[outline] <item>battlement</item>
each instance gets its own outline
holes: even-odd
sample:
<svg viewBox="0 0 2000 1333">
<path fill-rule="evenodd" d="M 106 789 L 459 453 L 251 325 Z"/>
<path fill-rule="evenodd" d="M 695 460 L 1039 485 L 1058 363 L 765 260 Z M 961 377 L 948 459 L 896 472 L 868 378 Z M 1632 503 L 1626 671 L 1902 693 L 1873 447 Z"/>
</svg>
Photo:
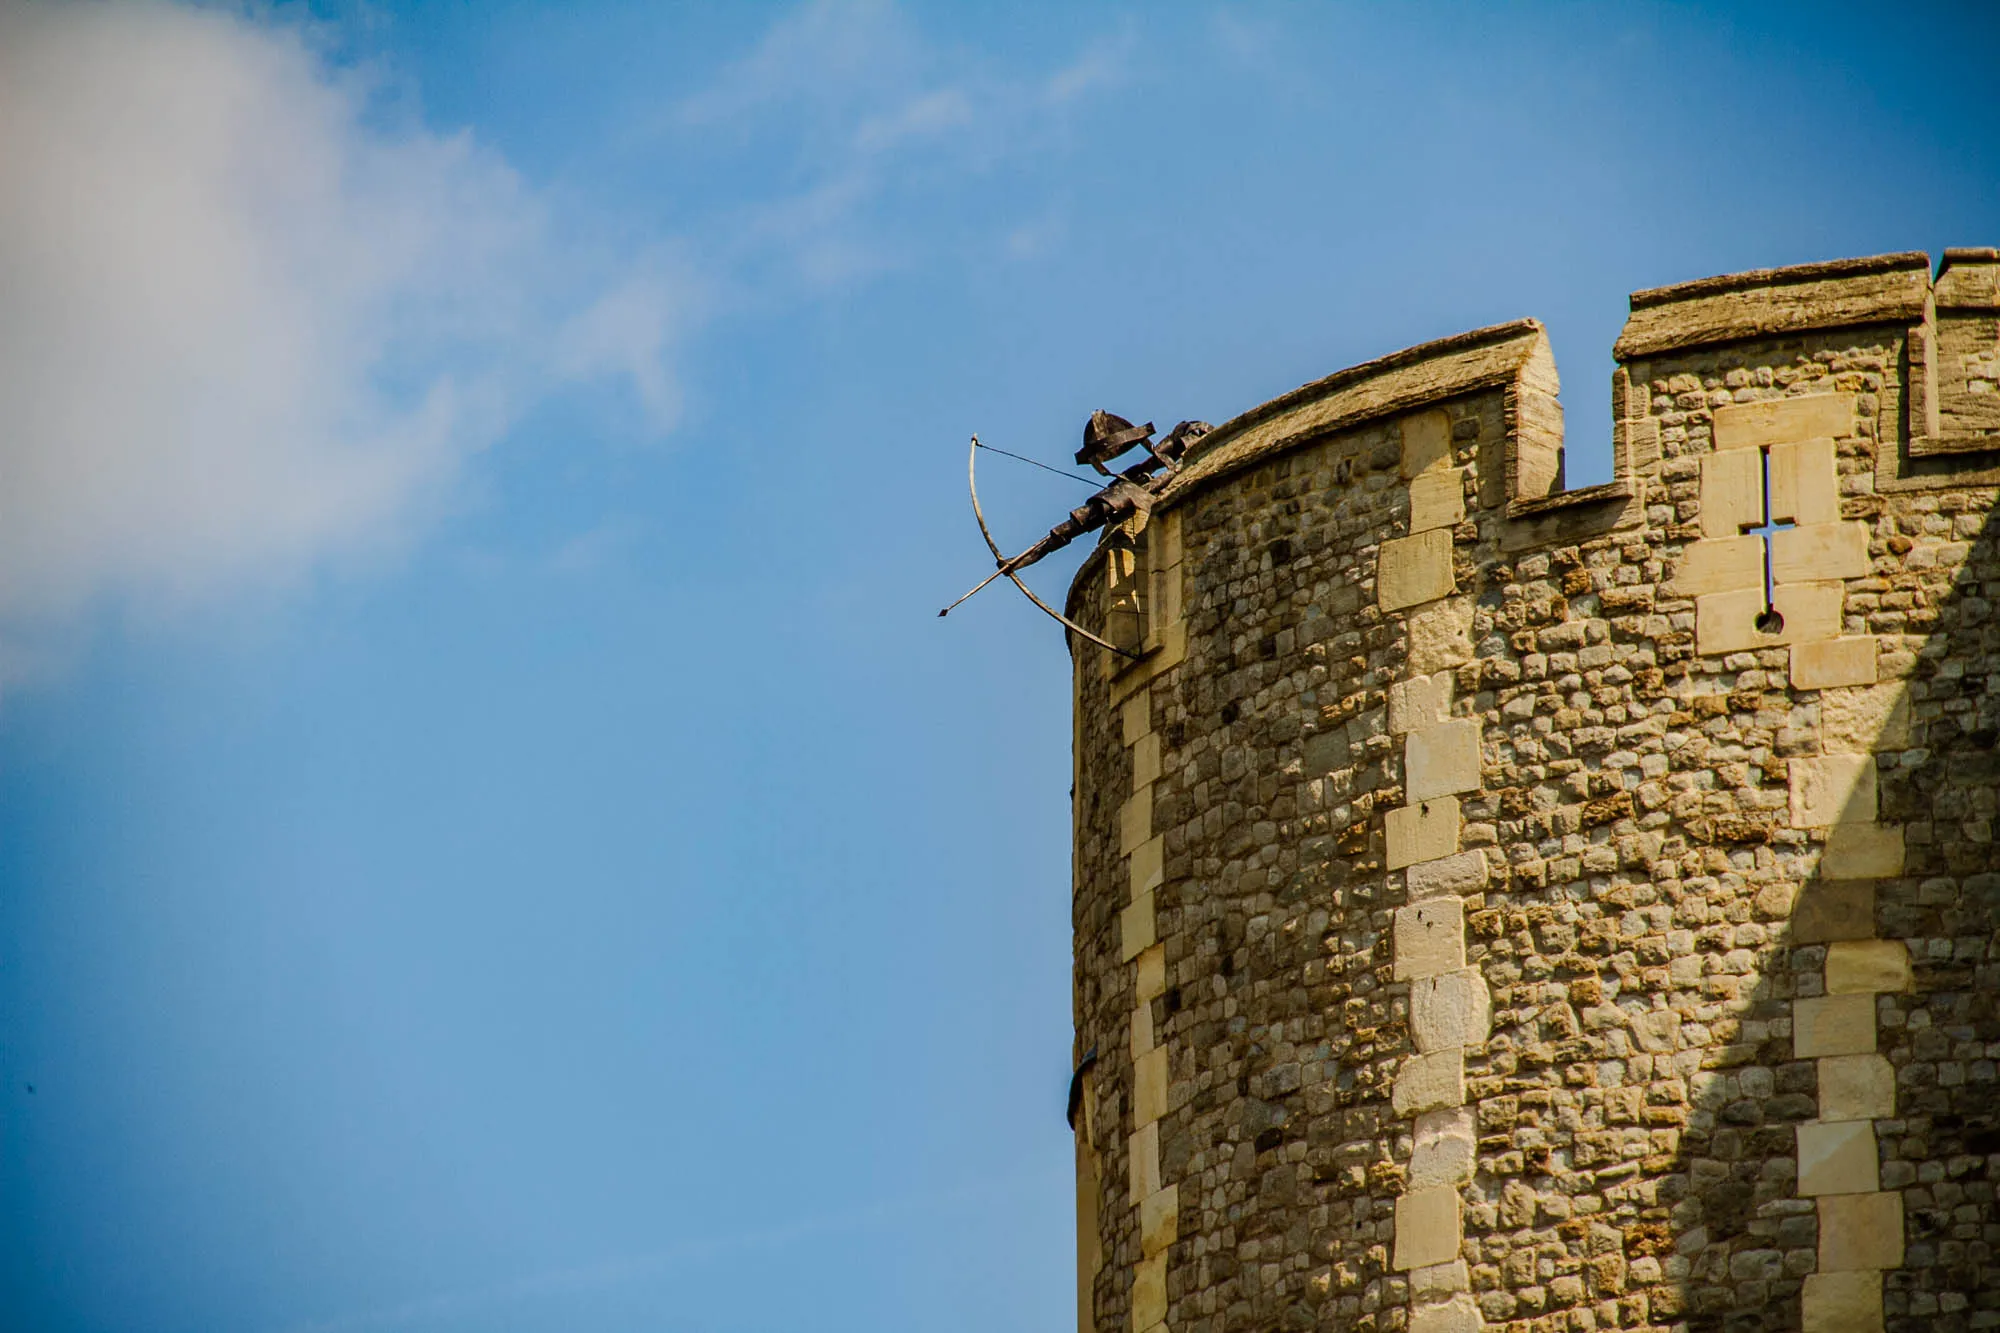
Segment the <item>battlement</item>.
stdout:
<svg viewBox="0 0 2000 1333">
<path fill-rule="evenodd" d="M 1076 668 L 1075 893 L 1080 1326 L 1102 1332 L 1287 1327 L 1406 1333 L 1698 1327 L 1880 1333 L 1914 1319 L 1970 1332 L 1968 1293 L 2000 1293 L 2000 762 L 2000 656 L 1988 593 L 2000 572 L 2000 250 L 1892 255 L 1732 275 L 1639 292 L 1614 350 L 1611 483 L 1566 491 L 1557 371 L 1542 326 L 1528 319 L 1432 342 L 1338 372 L 1245 413 L 1206 435 L 1154 502 L 1108 532 L 1071 586 L 1070 616 L 1130 655 L 1072 640 Z"/>
</svg>

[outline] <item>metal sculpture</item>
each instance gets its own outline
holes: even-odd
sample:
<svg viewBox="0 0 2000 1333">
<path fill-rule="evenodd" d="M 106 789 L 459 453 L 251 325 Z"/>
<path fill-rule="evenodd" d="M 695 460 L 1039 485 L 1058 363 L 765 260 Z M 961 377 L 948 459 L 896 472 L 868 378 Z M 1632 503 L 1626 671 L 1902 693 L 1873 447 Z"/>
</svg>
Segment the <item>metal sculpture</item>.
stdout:
<svg viewBox="0 0 2000 1333">
<path fill-rule="evenodd" d="M 1123 657 L 1136 658 L 1138 654 L 1114 644 L 1074 622 L 1046 603 L 1019 577 L 1019 571 L 1060 550 L 1079 537 L 1147 509 L 1179 469 L 1190 447 L 1211 429 L 1206 422 L 1182 421 L 1162 440 L 1154 443 L 1152 423 L 1139 426 L 1100 409 L 1092 414 L 1084 430 L 1083 446 L 1075 454 L 1076 463 L 1090 466 L 1111 480 L 1034 544 L 1015 556 L 1005 556 L 990 530 L 977 491 L 976 469 L 979 452 L 984 447 L 975 433 L 968 457 L 968 482 L 972 508 L 979 530 L 995 561 L 996 571 L 939 613 L 941 618 L 1000 577 L 1006 577 L 1039 609 L 1086 640 Z M 1143 447 L 1147 457 L 1115 473 L 1106 464 L 1138 447 Z"/>
</svg>

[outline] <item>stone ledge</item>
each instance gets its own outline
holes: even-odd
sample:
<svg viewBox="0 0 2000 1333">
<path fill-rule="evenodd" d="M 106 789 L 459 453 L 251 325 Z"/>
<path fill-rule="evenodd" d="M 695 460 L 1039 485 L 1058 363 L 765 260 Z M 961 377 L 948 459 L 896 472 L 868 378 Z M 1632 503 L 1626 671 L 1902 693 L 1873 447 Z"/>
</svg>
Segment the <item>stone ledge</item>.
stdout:
<svg viewBox="0 0 2000 1333">
<path fill-rule="evenodd" d="M 1504 512 L 1509 519 L 1533 518 L 1569 510 L 1633 499 L 1639 491 L 1630 477 L 1540 497 L 1510 500 Z"/>
<path fill-rule="evenodd" d="M 1930 258 L 1923 252 L 1909 252 L 1775 269 L 1755 270 L 1632 293 L 1631 314 L 1613 348 L 1615 358 L 1624 361 L 1689 348 L 1808 330 L 1870 324 L 1908 324 L 1923 320 L 1930 287 Z"/>
</svg>

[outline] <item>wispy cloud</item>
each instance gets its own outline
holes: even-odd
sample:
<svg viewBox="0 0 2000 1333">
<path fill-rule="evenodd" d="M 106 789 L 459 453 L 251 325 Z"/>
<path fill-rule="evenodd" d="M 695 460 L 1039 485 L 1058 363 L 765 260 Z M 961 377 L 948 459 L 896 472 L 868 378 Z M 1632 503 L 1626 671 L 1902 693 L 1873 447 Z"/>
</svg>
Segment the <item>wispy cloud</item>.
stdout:
<svg viewBox="0 0 2000 1333">
<path fill-rule="evenodd" d="M 680 406 L 672 352 L 694 309 L 689 285 L 656 253 L 624 259 L 583 246 L 548 201 L 470 134 L 439 134 L 397 117 L 362 74 L 334 69 L 301 30 L 224 12 L 142 4 L 31 7 L 0 1 L 0 618 L 9 639 L 107 598 L 167 606 L 293 579 L 332 558 L 405 538 L 446 502 L 466 458 L 495 441 L 536 397 L 581 380 L 624 382 L 653 430 L 670 428 Z"/>
<path fill-rule="evenodd" d="M 732 268 L 773 272 L 810 290 L 844 285 L 911 261 L 910 246 L 894 225 L 891 205 L 964 187 L 997 165 L 1048 149 L 1087 100 L 1128 80 L 1135 43 L 1130 28 L 1084 46 L 1071 61 L 1050 72 L 1009 73 L 979 53 L 949 49 L 928 41 L 904 12 L 879 0 L 813 0 L 774 21 L 751 50 L 674 108 L 658 132 L 731 143 L 759 142 L 774 160 L 790 162 L 766 193 L 745 198 L 729 229 Z M 1020 254 L 1002 223 L 992 242 L 1001 253 Z"/>
</svg>

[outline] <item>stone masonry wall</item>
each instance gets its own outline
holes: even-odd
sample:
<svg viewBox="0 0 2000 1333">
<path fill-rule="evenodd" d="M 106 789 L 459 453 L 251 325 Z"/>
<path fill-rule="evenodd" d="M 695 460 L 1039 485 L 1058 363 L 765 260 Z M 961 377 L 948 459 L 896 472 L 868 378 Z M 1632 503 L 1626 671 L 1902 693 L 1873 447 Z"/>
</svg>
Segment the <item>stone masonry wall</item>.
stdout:
<svg viewBox="0 0 2000 1333">
<path fill-rule="evenodd" d="M 1903 256 L 1719 279 L 1635 296 L 1614 385 L 1615 482 L 1557 494 L 1561 422 L 1545 337 L 1528 321 L 1418 348 L 1310 385 L 1216 430 L 1150 513 L 1108 537 L 1072 589 L 1071 614 L 1141 652 L 1135 663 L 1076 640 L 1076 1055 L 1094 1053 L 1076 1120 L 1096 1230 L 1080 1250 L 1080 1321 L 1094 1330 L 1587 1333 L 1632 1328 L 1958 1333 L 2000 1327 L 2000 861 L 1998 448 L 1977 391 L 2000 287 L 2000 254 L 1954 250 L 1936 286 L 1953 294 L 1942 338 L 1927 259 Z"/>
</svg>

